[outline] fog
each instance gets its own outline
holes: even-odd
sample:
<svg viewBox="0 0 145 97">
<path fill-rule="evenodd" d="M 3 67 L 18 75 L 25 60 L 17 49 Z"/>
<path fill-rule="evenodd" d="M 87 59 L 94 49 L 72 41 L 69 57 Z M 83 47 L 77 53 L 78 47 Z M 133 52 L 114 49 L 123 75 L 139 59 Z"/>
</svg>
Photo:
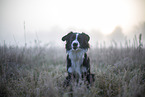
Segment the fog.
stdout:
<svg viewBox="0 0 145 97">
<path fill-rule="evenodd" d="M 62 47 L 65 43 L 61 41 L 62 37 L 71 31 L 78 32 L 84 32 L 90 36 L 90 42 L 91 48 L 101 44 L 105 44 L 106 46 L 111 45 L 113 41 L 117 42 L 118 44 L 123 43 L 128 40 L 132 41 L 136 34 L 137 39 L 141 32 L 142 34 L 143 41 L 145 41 L 145 1 L 143 0 L 99 0 L 85 0 L 87 1 L 79 0 L 75 0 L 71 1 L 63 0 L 62 1 L 56 0 L 0 0 L 0 45 L 7 44 L 7 45 L 24 46 L 27 44 L 27 46 L 42 45 L 40 46 L 49 45 L 53 45 Z"/>
</svg>

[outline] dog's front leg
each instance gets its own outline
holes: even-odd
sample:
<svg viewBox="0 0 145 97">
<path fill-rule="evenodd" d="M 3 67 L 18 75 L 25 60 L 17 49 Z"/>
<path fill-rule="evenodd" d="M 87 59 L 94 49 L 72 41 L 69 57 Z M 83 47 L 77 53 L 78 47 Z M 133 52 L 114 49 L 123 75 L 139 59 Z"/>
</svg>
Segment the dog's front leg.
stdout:
<svg viewBox="0 0 145 97">
<path fill-rule="evenodd" d="M 69 55 L 67 55 L 67 69 L 68 75 L 65 80 L 63 86 L 65 87 L 69 86 L 70 82 L 72 78 L 72 73 L 71 75 L 72 70 L 71 65 L 71 60 L 69 59 Z"/>
<path fill-rule="evenodd" d="M 70 85 L 72 77 L 72 74 L 70 73 L 68 73 L 68 75 L 65 80 L 63 84 L 63 87 L 66 87 Z"/>
</svg>

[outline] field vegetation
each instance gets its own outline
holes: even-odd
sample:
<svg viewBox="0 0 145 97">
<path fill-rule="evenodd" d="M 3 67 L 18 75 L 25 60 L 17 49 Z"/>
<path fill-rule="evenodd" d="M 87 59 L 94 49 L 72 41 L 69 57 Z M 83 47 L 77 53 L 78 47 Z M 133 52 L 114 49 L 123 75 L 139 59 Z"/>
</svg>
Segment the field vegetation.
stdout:
<svg viewBox="0 0 145 97">
<path fill-rule="evenodd" d="M 145 93 L 145 48 L 143 47 L 143 43 L 141 37 L 141 33 L 139 39 L 134 39 L 134 41 L 131 45 L 127 40 L 124 47 L 117 47 L 121 44 L 113 43 L 115 44 L 108 47 L 103 46 L 101 47 L 97 46 L 94 48 L 90 48 L 88 52 L 88 56 L 90 57 L 91 65 L 91 72 L 95 74 L 95 81 L 92 86 L 88 89 L 84 84 L 80 85 L 76 85 L 76 83 L 72 83 L 72 86 L 65 89 L 62 85 L 64 80 L 67 75 L 66 70 L 66 54 L 64 48 L 60 48 L 53 46 L 40 46 L 36 45 L 32 47 L 7 46 L 6 44 L 0 45 L 0 97 L 67 97 L 71 96 L 76 97 L 144 97 Z"/>
</svg>

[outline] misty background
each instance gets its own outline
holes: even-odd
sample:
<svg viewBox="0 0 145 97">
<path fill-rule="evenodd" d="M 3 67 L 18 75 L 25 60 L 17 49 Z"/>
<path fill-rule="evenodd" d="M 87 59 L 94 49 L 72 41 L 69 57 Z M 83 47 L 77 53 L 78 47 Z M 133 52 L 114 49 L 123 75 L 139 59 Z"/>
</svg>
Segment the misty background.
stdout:
<svg viewBox="0 0 145 97">
<path fill-rule="evenodd" d="M 60 46 L 60 47 L 64 46 L 64 42 L 60 41 L 62 37 L 71 31 L 78 32 L 84 32 L 90 36 L 90 44 L 92 48 L 98 45 L 102 44 L 107 46 L 112 44 L 113 41 L 124 44 L 126 40 L 132 42 L 136 34 L 137 39 L 142 32 L 142 41 L 145 41 L 145 0 L 72 0 L 16 0 L 0 0 L 0 45 L 4 44 L 18 46 L 25 46 L 25 42 L 29 46 L 33 46 L 36 44 L 43 45 L 41 46 L 52 44 L 50 45 Z"/>
</svg>

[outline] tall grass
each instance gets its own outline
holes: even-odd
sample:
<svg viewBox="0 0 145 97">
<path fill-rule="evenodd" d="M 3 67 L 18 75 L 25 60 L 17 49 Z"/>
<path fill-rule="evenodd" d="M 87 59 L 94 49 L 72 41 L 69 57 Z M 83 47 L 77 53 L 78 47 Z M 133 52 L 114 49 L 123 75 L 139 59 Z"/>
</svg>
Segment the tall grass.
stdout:
<svg viewBox="0 0 145 97">
<path fill-rule="evenodd" d="M 95 81 L 90 89 L 87 89 L 85 85 L 78 86 L 74 82 L 72 86 L 65 89 L 61 86 L 67 74 L 66 71 L 66 56 L 64 48 L 40 46 L 28 47 L 21 47 L 2 45 L 0 47 L 0 97 L 26 97 L 24 96 L 31 97 L 66 97 L 70 96 L 77 97 L 143 97 L 145 94 L 145 49 L 142 44 L 141 37 L 135 39 L 133 46 L 129 46 L 123 47 L 118 48 L 113 46 L 108 47 L 95 48 L 91 48 L 88 53 L 91 60 L 91 72 L 95 73 Z"/>
</svg>

